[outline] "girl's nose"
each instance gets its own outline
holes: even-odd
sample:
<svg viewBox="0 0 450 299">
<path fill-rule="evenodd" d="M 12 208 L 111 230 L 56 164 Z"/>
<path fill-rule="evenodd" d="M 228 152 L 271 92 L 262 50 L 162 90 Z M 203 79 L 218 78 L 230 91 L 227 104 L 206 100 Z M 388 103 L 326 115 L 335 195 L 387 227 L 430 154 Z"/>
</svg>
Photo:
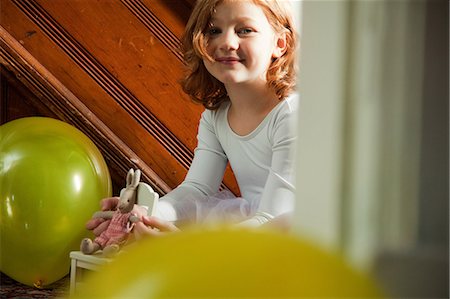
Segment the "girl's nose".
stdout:
<svg viewBox="0 0 450 299">
<path fill-rule="evenodd" d="M 223 34 L 222 34 L 220 42 L 220 49 L 223 50 L 229 51 L 238 49 L 239 45 L 239 38 L 235 32 L 233 31 L 229 31 Z"/>
</svg>

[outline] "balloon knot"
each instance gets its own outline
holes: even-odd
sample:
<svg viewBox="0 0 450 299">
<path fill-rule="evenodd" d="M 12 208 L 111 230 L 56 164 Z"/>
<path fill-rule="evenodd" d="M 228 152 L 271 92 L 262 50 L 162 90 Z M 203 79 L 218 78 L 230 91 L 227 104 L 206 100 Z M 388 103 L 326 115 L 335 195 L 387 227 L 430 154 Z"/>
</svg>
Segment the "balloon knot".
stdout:
<svg viewBox="0 0 450 299">
<path fill-rule="evenodd" d="M 37 280 L 39 281 L 34 282 L 33 286 L 34 284 L 34 288 L 35 287 L 39 289 L 41 289 L 43 285 L 42 284 L 42 280 Z"/>
</svg>

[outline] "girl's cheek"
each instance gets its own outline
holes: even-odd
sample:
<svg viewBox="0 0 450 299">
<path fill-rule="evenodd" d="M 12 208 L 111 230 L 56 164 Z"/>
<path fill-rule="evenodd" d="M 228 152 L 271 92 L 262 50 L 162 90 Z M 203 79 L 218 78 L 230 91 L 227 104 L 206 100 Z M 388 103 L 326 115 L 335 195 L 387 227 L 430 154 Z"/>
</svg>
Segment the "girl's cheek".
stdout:
<svg viewBox="0 0 450 299">
<path fill-rule="evenodd" d="M 214 41 L 210 40 L 211 41 L 208 41 L 206 48 L 207 53 L 211 55 L 214 51 L 215 47 L 215 45 Z"/>
</svg>

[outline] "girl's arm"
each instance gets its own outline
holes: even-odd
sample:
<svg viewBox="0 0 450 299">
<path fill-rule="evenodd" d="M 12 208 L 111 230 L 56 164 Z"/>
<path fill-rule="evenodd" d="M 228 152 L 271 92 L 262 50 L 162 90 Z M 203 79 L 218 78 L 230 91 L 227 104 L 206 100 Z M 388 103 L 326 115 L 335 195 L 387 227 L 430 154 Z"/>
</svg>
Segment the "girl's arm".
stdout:
<svg viewBox="0 0 450 299">
<path fill-rule="evenodd" d="M 197 137 L 198 143 L 194 153 L 194 157 L 184 182 L 159 200 L 156 216 L 168 221 L 194 221 L 196 217 L 196 206 L 195 201 L 204 196 L 215 194 L 219 190 L 227 163 L 227 158 L 216 136 L 213 124 L 213 112 L 207 110 L 203 112 L 199 125 L 199 129 Z"/>
</svg>

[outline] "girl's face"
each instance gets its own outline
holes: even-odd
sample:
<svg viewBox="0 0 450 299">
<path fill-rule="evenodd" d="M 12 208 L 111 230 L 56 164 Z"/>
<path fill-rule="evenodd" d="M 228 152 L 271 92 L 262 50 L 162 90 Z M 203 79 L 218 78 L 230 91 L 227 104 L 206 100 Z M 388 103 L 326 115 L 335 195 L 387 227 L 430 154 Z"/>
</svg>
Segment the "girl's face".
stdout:
<svg viewBox="0 0 450 299">
<path fill-rule="evenodd" d="M 226 86 L 230 84 L 248 83 L 261 84 L 266 84 L 266 73 L 273 58 L 278 57 L 282 55 L 285 42 L 283 38 L 276 35 L 261 7 L 255 4 L 251 1 L 234 1 L 226 0 L 217 5 L 215 13 L 211 16 L 210 26 L 206 34 L 208 42 L 206 50 L 208 54 L 213 58 L 213 62 L 206 58 L 203 60 L 206 68 L 212 75 Z"/>
</svg>

